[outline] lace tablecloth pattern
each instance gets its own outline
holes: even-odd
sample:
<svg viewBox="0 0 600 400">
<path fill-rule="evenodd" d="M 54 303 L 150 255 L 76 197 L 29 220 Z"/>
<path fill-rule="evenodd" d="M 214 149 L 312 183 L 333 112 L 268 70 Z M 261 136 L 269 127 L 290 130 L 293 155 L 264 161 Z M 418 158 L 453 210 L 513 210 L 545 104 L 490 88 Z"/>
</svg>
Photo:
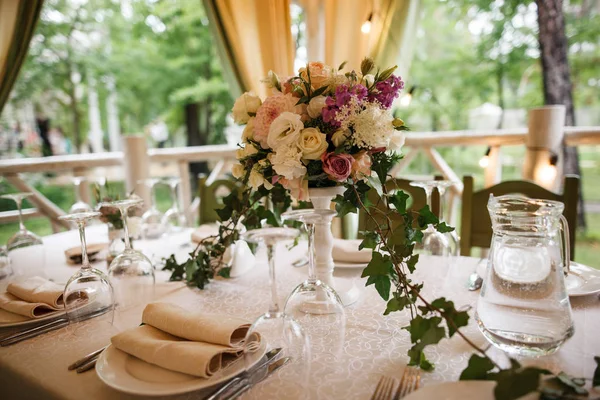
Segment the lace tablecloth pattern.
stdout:
<svg viewBox="0 0 600 400">
<path fill-rule="evenodd" d="M 373 287 L 365 288 L 360 269 L 342 269 L 335 272 L 337 286 L 348 288 L 355 284 L 362 291 L 359 301 L 346 309 L 346 332 L 331 331 L 331 341 L 314 350 L 311 366 L 310 390 L 304 397 L 312 399 L 369 399 L 382 374 L 400 377 L 407 360 L 406 352 L 410 345 L 409 334 L 401 328 L 407 325 L 410 316 L 402 312 L 384 316 L 385 304 Z M 66 365 L 107 344 L 113 331 L 91 319 L 76 330 L 61 329 L 18 344 L 0 349 L 0 397 L 32 399 L 123 399 L 138 398 L 114 390 L 103 384 L 93 371 L 83 374 L 67 371 Z M 157 300 L 172 302 L 193 310 L 234 315 L 252 321 L 267 309 L 269 301 L 267 268 L 264 257 L 259 257 L 256 266 L 243 276 L 233 279 L 219 279 L 212 281 L 203 292 L 178 282 L 168 282 L 168 273 L 160 271 L 157 275 Z M 561 370 L 577 376 L 592 377 L 594 369 L 593 355 L 600 355 L 600 302 L 597 296 L 572 299 L 576 333 L 555 355 L 535 360 L 520 360 L 526 364 L 534 364 L 557 372 Z M 437 257 L 422 257 L 415 278 L 425 282 L 424 294 L 432 299 L 442 295 L 453 300 L 458 307 L 474 307 L 479 293 L 467 291 L 466 282 L 479 260 L 475 258 L 457 258 L 450 267 Z M 436 365 L 435 372 L 422 374 L 423 385 L 458 379 L 472 351 L 459 337 L 442 342 L 428 351 L 428 356 Z M 47 275 L 58 283 L 65 283 L 77 268 L 66 263 L 63 251 L 78 244 L 77 232 L 69 231 L 44 238 L 47 255 Z M 290 265 L 305 253 L 306 245 L 302 243 L 290 250 L 280 247 L 277 264 L 281 295 L 287 294 L 306 277 L 306 268 L 294 268 Z M 283 369 L 245 394 L 244 399 L 288 399 L 297 397 L 285 375 Z M 168 240 L 150 242 L 136 241 L 135 245 L 156 260 L 175 251 L 182 261 L 192 247 L 181 245 L 189 242 L 189 232 L 184 232 Z M 94 226 L 88 230 L 88 243 L 106 242 L 107 234 L 105 226 Z M 119 328 L 138 325 L 141 318 L 141 309 L 131 311 L 125 320 L 119 322 Z M 486 346 L 486 342 L 472 320 L 465 332 L 479 345 Z M 507 358 L 498 350 L 491 350 L 498 362 L 506 364 Z M 200 398 L 196 392 L 169 399 L 189 399 Z M 107 270 L 103 260 L 94 265 L 98 268 Z"/>
</svg>

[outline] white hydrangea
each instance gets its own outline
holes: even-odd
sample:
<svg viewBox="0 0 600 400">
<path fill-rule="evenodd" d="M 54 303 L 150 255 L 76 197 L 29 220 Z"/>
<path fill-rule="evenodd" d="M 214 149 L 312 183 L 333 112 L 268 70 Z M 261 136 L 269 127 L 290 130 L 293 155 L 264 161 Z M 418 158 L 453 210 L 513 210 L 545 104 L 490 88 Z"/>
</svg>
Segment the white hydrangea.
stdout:
<svg viewBox="0 0 600 400">
<path fill-rule="evenodd" d="M 383 109 L 375 103 L 366 106 L 366 108 L 352 118 L 351 123 L 354 129 L 354 133 L 351 138 L 353 144 L 361 148 L 371 148 L 388 147 L 391 139 L 395 132 L 392 122 L 394 118 L 390 110 Z"/>
</svg>

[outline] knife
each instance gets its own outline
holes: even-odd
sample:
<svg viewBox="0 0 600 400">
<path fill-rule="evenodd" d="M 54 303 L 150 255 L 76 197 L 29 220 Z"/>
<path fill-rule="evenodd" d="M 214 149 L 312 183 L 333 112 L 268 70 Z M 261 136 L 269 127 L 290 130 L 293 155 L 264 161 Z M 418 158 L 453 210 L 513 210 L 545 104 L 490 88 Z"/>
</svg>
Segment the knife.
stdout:
<svg viewBox="0 0 600 400">
<path fill-rule="evenodd" d="M 209 397 L 204 400 L 215 400 L 220 395 L 230 388 L 235 384 L 243 380 L 247 376 L 254 374 L 258 370 L 269 364 L 271 360 L 274 360 L 278 356 L 282 349 L 283 348 L 274 348 L 269 351 L 262 357 L 258 363 L 251 367 L 248 371 L 238 375 L 222 386 Z"/>
<path fill-rule="evenodd" d="M 1 340 L 0 341 L 0 346 L 5 347 L 40 335 L 45 333 L 65 327 L 69 325 L 69 319 L 60 319 L 50 323 L 32 328 L 7 337 Z M 76 322 L 81 322 L 104 314 L 112 309 L 112 307 L 108 307 L 96 311 L 82 318 Z"/>
<path fill-rule="evenodd" d="M 290 357 L 286 357 L 276 361 L 269 365 L 265 368 L 258 370 L 246 379 L 244 384 L 236 391 L 232 395 L 227 398 L 227 400 L 234 400 L 240 396 L 255 385 L 259 383 L 267 378 L 277 370 L 282 367 L 286 365 L 291 359 Z"/>
</svg>

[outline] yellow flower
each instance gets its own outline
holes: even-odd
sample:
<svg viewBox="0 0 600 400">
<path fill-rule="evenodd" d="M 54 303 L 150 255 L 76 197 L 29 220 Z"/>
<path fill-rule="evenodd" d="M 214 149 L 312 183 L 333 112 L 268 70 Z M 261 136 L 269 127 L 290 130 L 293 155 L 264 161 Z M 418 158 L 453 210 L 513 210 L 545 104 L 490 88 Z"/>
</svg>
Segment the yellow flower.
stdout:
<svg viewBox="0 0 600 400">
<path fill-rule="evenodd" d="M 298 142 L 298 148 L 301 150 L 303 159 L 312 160 L 320 159 L 321 155 L 327 150 L 328 145 L 325 134 L 321 133 L 317 128 L 306 128 L 301 131 Z"/>
</svg>

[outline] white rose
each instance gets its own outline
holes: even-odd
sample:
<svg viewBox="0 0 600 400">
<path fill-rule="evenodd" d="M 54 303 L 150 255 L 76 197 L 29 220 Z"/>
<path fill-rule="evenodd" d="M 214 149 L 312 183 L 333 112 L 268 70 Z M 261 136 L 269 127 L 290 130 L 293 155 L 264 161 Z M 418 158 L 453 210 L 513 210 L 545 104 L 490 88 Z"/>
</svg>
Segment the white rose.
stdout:
<svg viewBox="0 0 600 400">
<path fill-rule="evenodd" d="M 347 129 L 340 129 L 333 133 L 331 140 L 334 145 L 334 146 L 338 147 L 346 141 L 350 135 L 350 131 Z"/>
<path fill-rule="evenodd" d="M 282 112 L 271 124 L 267 139 L 267 143 L 270 148 L 276 150 L 283 146 L 287 145 L 291 143 L 296 143 L 301 131 L 305 127 L 301 120 L 301 116 L 291 112 Z"/>
<path fill-rule="evenodd" d="M 245 170 L 243 165 L 239 164 L 235 164 L 232 168 L 232 173 L 233 177 L 237 179 L 241 179 L 245 174 Z"/>
<path fill-rule="evenodd" d="M 253 168 L 250 173 L 248 182 L 249 186 L 256 190 L 257 189 L 261 186 L 264 185 L 266 189 L 270 190 L 273 186 L 270 182 L 265 179 L 263 175 L 259 172 L 257 168 Z"/>
<path fill-rule="evenodd" d="M 323 108 L 326 106 L 326 97 L 324 96 L 317 96 L 313 98 L 312 98 L 309 103 L 307 108 L 307 112 L 310 117 L 312 118 L 316 118 L 320 116 Z"/>
<path fill-rule="evenodd" d="M 403 146 L 405 142 L 405 135 L 400 131 L 395 131 L 390 138 L 389 149 L 393 151 L 400 151 Z"/>
<path fill-rule="evenodd" d="M 298 149 L 295 144 L 288 146 L 282 146 L 279 150 L 274 153 L 270 160 L 273 166 L 274 171 L 278 174 L 281 175 L 287 179 L 303 178 L 307 171 L 301 160 L 302 153 Z"/>
<path fill-rule="evenodd" d="M 247 123 L 252 115 L 251 114 L 255 115 L 262 103 L 258 96 L 251 92 L 246 92 L 239 97 L 235 102 L 232 110 L 232 114 L 234 121 L 238 124 L 243 124 Z"/>
<path fill-rule="evenodd" d="M 327 150 L 328 146 L 326 138 L 326 134 L 321 133 L 317 128 L 306 128 L 301 131 L 298 143 L 298 147 L 302 152 L 302 158 L 310 160 L 315 160 L 320 159 L 321 155 Z"/>
<path fill-rule="evenodd" d="M 258 151 L 255 147 L 255 146 L 249 143 L 244 146 L 244 147 L 237 150 L 236 153 L 236 157 L 238 160 L 242 160 L 248 157 L 257 153 L 258 153 Z"/>
<path fill-rule="evenodd" d="M 242 137 L 243 142 L 248 142 L 253 139 L 254 135 L 255 117 L 250 117 L 246 125 L 243 130 Z"/>
<path fill-rule="evenodd" d="M 363 79 L 365 80 L 368 85 L 369 86 L 373 85 L 374 81 L 374 75 L 370 74 L 366 74 L 368 75 L 364 75 Z"/>
</svg>

